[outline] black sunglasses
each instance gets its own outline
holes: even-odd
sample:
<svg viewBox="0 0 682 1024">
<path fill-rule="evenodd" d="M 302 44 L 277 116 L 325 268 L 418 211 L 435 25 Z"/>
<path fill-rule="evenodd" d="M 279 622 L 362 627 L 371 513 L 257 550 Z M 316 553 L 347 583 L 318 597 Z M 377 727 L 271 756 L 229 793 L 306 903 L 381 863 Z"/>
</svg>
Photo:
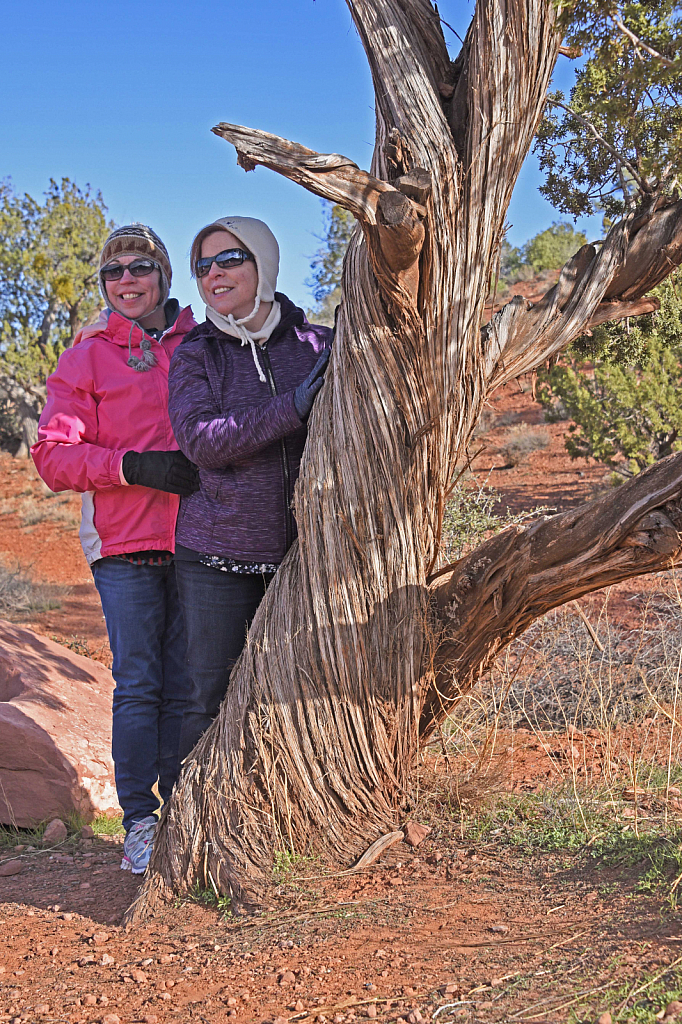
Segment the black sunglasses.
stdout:
<svg viewBox="0 0 682 1024">
<path fill-rule="evenodd" d="M 212 257 L 203 257 L 197 260 L 195 270 L 195 274 L 197 278 L 202 278 L 209 273 L 212 264 L 214 260 L 220 269 L 227 269 L 239 266 L 246 260 L 255 261 L 254 257 L 248 252 L 240 248 L 236 248 L 223 251 Z"/>
<path fill-rule="evenodd" d="M 142 259 L 133 261 L 133 262 L 125 266 L 117 263 L 106 266 L 99 272 L 103 281 L 113 281 L 120 280 L 127 269 L 134 278 L 147 276 L 155 270 L 160 268 L 153 261 Z"/>
</svg>

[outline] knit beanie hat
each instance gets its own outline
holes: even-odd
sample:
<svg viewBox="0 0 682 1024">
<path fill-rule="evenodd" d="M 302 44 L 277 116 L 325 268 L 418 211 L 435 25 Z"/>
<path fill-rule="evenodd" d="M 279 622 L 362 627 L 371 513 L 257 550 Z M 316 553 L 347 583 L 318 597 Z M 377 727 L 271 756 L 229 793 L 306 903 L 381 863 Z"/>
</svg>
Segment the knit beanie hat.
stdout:
<svg viewBox="0 0 682 1024">
<path fill-rule="evenodd" d="M 167 249 L 157 234 L 150 227 L 137 222 L 114 229 L 105 242 L 100 256 L 99 271 L 109 263 L 123 256 L 130 256 L 150 259 L 159 267 L 161 279 L 161 292 L 159 306 L 163 306 L 169 296 L 172 277 L 172 271 Z M 106 285 L 99 275 L 100 291 L 105 302 L 109 302 L 106 290 Z"/>
</svg>

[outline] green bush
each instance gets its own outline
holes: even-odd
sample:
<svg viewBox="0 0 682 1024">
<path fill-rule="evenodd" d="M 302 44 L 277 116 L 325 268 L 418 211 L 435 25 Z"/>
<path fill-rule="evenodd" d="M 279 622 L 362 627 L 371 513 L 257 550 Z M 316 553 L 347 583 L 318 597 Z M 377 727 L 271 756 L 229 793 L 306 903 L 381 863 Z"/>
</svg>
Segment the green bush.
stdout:
<svg viewBox="0 0 682 1024">
<path fill-rule="evenodd" d="M 563 361 L 541 376 L 538 397 L 550 412 L 560 402 L 574 423 L 567 432 L 566 447 L 572 458 L 595 458 L 625 479 L 668 455 L 682 449 L 682 301 L 676 291 L 677 280 L 671 278 L 655 290 L 662 304 L 658 314 L 640 318 L 635 324 L 621 323 L 607 325 L 575 343 Z"/>
</svg>

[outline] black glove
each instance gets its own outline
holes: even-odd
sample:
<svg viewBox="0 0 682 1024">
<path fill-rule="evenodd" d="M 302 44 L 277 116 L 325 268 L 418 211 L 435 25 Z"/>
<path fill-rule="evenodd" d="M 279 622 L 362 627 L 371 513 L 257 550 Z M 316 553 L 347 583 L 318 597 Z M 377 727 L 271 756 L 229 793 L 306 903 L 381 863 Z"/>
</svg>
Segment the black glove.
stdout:
<svg viewBox="0 0 682 1024">
<path fill-rule="evenodd" d="M 326 348 L 322 352 L 310 374 L 294 391 L 294 405 L 301 420 L 306 420 L 311 411 L 314 400 L 324 383 L 324 376 L 330 356 L 330 349 Z"/>
<path fill-rule="evenodd" d="M 183 496 L 189 496 L 200 488 L 199 472 L 196 466 L 180 451 L 147 451 L 139 453 L 135 451 L 127 451 L 122 460 L 123 476 L 129 485 L 139 485 Z"/>
</svg>

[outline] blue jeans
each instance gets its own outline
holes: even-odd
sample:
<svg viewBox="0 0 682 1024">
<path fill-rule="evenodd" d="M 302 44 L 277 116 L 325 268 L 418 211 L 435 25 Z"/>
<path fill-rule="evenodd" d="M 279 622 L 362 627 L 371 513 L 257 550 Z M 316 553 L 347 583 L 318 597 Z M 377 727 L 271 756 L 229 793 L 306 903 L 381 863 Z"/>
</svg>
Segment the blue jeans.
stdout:
<svg viewBox="0 0 682 1024">
<path fill-rule="evenodd" d="M 206 566 L 199 562 L 177 560 L 176 565 L 178 585 L 187 633 L 191 693 L 186 707 L 181 732 L 179 755 L 181 761 L 188 755 L 217 714 L 228 687 L 230 673 L 244 646 L 248 629 L 272 576 L 228 573 Z"/>
<path fill-rule="evenodd" d="M 157 784 L 162 801 L 167 801 L 177 776 L 180 730 L 190 684 L 187 666 L 186 642 L 173 561 L 164 565 L 137 565 L 113 558 L 104 558 L 92 565 L 93 576 L 101 601 L 113 656 L 113 675 L 116 683 L 113 698 L 112 752 L 118 798 L 124 812 L 123 825 L 127 831 L 133 823 L 155 813 L 159 807 L 159 801 L 152 788 Z"/>
</svg>

